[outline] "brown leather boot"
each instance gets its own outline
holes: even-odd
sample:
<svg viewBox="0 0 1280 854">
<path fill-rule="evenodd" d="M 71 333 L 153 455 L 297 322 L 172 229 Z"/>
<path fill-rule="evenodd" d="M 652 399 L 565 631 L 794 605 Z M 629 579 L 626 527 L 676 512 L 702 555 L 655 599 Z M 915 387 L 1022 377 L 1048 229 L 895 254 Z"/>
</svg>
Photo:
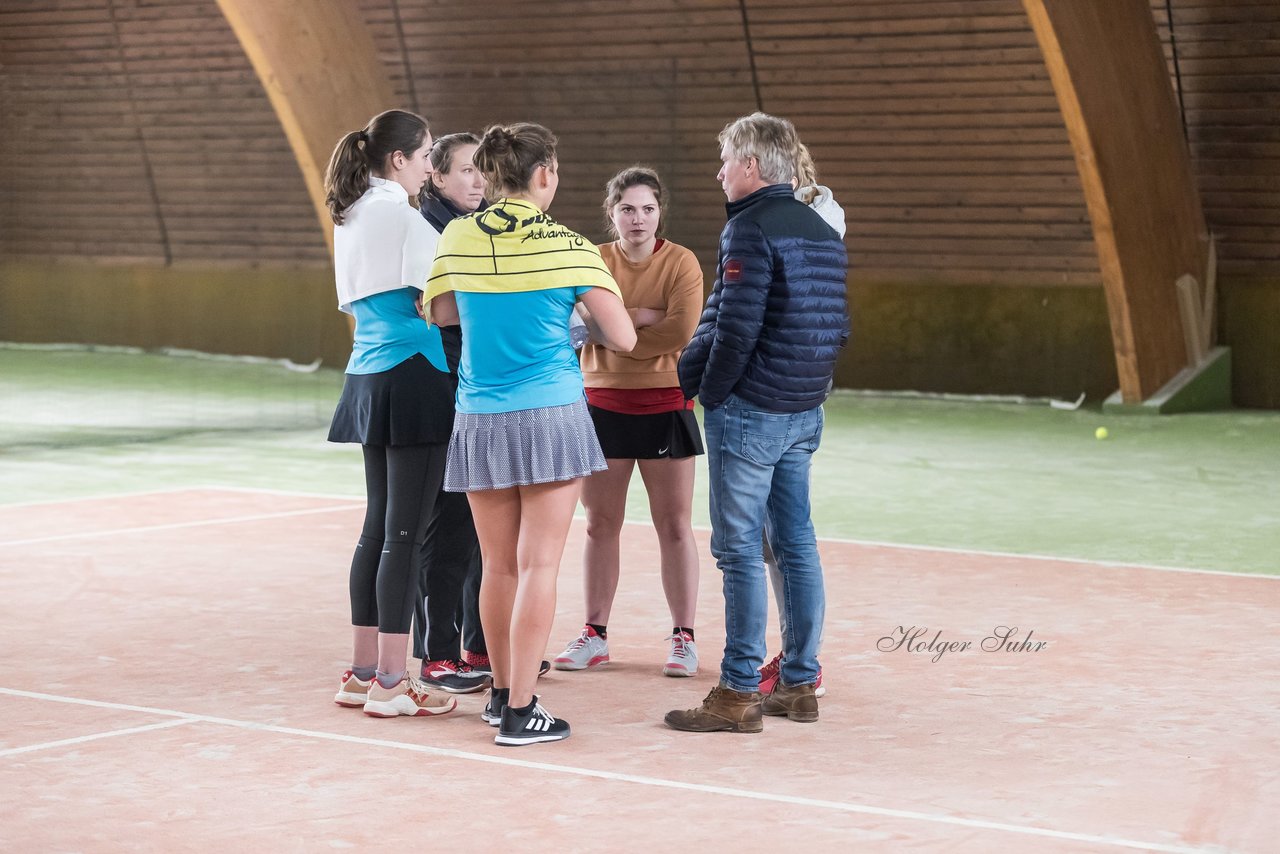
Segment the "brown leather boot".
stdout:
<svg viewBox="0 0 1280 854">
<path fill-rule="evenodd" d="M 764 715 L 780 716 L 784 715 L 790 720 L 800 722 L 814 722 L 818 720 L 819 714 L 818 704 L 814 684 L 809 684 L 786 687 L 779 680 L 774 686 L 772 692 L 762 701 L 762 711 Z"/>
<path fill-rule="evenodd" d="M 739 692 L 717 685 L 710 692 L 700 707 L 695 709 L 670 711 L 664 718 L 666 724 L 673 729 L 691 732 L 729 731 L 747 733 L 757 733 L 762 731 L 761 703 L 764 696 L 759 692 Z"/>
</svg>

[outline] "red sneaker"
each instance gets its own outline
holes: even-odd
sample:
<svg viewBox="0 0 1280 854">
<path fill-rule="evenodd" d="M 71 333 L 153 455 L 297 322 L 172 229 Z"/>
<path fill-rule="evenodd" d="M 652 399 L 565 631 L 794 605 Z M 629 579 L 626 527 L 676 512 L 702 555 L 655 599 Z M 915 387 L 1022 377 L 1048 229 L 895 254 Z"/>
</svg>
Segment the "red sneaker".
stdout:
<svg viewBox="0 0 1280 854">
<path fill-rule="evenodd" d="M 760 685 L 759 689 L 762 694 L 768 695 L 780 678 L 780 667 L 783 654 L 781 652 L 760 668 Z M 815 686 L 815 696 L 820 697 L 825 696 L 826 690 L 823 686 L 823 674 L 820 666 Z"/>
<path fill-rule="evenodd" d="M 486 672 L 475 669 L 470 665 L 457 659 L 425 660 L 421 668 L 421 681 L 427 685 L 440 688 L 450 693 L 472 693 L 486 690 L 490 684 L 490 675 Z"/>
<path fill-rule="evenodd" d="M 760 668 L 760 680 L 759 689 L 762 694 L 767 695 L 771 693 L 780 676 L 780 667 L 783 654 L 780 652 L 772 659 Z"/>
<path fill-rule="evenodd" d="M 484 653 L 479 653 L 463 649 L 463 661 L 472 667 L 472 669 L 490 676 L 492 675 L 492 668 L 489 656 Z M 542 660 L 540 664 L 539 677 L 545 675 L 551 668 L 550 662 L 546 660 Z"/>
<path fill-rule="evenodd" d="M 475 670 L 491 673 L 491 665 L 489 656 L 485 653 L 479 653 L 464 649 L 463 652 L 463 661 Z"/>
</svg>

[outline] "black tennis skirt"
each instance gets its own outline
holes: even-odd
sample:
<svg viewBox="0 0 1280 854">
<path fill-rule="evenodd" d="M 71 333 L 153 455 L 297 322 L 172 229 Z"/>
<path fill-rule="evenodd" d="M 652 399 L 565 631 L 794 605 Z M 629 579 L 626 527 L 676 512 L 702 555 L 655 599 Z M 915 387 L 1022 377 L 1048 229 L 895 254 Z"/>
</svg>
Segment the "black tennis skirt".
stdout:
<svg viewBox="0 0 1280 854">
<path fill-rule="evenodd" d="M 358 444 L 384 447 L 443 443 L 448 442 L 453 426 L 456 382 L 450 373 L 437 370 L 424 355 L 418 353 L 388 371 L 372 374 L 346 374 L 342 393 L 332 420 L 328 438 L 332 442 Z"/>
<path fill-rule="evenodd" d="M 691 410 L 678 410 L 660 413 L 639 415 L 619 413 L 594 406 L 588 406 L 594 424 L 598 440 L 606 458 L 617 459 L 642 459 L 685 458 L 704 454 L 704 448 L 697 419 Z"/>
</svg>

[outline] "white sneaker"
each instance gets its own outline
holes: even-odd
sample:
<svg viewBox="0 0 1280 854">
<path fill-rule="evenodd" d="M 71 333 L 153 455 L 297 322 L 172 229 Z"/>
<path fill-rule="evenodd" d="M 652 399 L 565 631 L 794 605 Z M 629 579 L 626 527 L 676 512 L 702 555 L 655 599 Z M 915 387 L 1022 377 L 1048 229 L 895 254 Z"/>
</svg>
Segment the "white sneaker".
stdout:
<svg viewBox="0 0 1280 854">
<path fill-rule="evenodd" d="M 590 626 L 584 626 L 580 635 L 566 647 L 564 651 L 554 661 L 554 665 L 557 670 L 576 671 L 606 663 L 610 660 L 607 641 L 596 633 Z"/>
<path fill-rule="evenodd" d="M 367 696 L 373 680 L 360 680 L 349 668 L 341 677 L 339 690 L 336 695 L 334 702 L 340 706 L 351 707 L 362 707 L 366 704 Z"/>
<path fill-rule="evenodd" d="M 429 692 L 426 685 L 417 679 L 407 674 L 402 680 L 390 688 L 385 688 L 375 679 L 369 689 L 364 708 L 365 714 L 373 717 L 388 718 L 402 716 L 435 716 L 449 713 L 456 708 L 457 700 L 449 695 Z"/>
<path fill-rule="evenodd" d="M 686 677 L 696 675 L 698 668 L 698 657 L 696 645 L 691 635 L 686 632 L 679 632 L 666 638 L 672 643 L 669 655 L 663 670 L 664 675 L 674 677 Z"/>
</svg>

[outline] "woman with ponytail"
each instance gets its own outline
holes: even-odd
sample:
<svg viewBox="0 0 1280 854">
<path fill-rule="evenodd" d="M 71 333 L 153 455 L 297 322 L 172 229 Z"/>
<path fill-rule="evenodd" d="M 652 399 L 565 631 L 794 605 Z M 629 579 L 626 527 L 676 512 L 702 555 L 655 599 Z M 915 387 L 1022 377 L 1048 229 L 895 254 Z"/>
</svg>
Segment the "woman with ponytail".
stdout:
<svg viewBox="0 0 1280 854">
<path fill-rule="evenodd" d="M 414 656 L 422 659 L 421 681 L 453 693 L 470 693 L 488 688 L 491 669 L 479 611 L 479 594 L 482 568 L 479 546 L 466 494 L 443 491 L 437 497 L 436 511 L 422 557 L 421 590 L 414 609 Z M 486 208 L 485 181 L 472 160 L 481 139 L 471 132 L 459 132 L 436 138 L 431 149 L 432 174 L 419 197 L 421 214 L 438 235 L 453 219 Z M 543 671 L 550 669 L 550 663 L 545 661 Z"/>
<path fill-rule="evenodd" d="M 607 467 L 586 406 L 581 373 L 566 330 L 578 300 L 589 310 L 594 337 L 619 353 L 631 350 L 637 337 L 616 284 L 594 244 L 546 215 L 559 183 L 555 136 L 543 126 L 524 123 L 487 129 L 473 157 L 496 201 L 482 212 L 454 219 L 444 230 L 426 292 L 431 319 L 438 324 L 461 323 L 463 333 L 456 418 L 450 443 L 445 489 L 467 492 L 481 546 L 483 566 L 480 606 L 493 674 L 493 687 L 481 717 L 499 729 L 496 744 L 520 745 L 568 738 L 570 724 L 543 709 L 533 692 L 554 615 L 557 573 L 583 477 Z"/>
<path fill-rule="evenodd" d="M 809 150 L 803 143 L 798 142 L 795 150 L 796 170 L 793 182 L 795 198 L 812 208 L 843 238 L 846 232 L 846 223 L 843 209 L 836 201 L 830 188 L 818 183 L 818 177 L 815 163 Z"/>
<path fill-rule="evenodd" d="M 431 692 L 406 670 L 410 623 L 417 592 L 416 555 L 422 546 L 443 475 L 448 440 L 452 427 L 454 386 L 440 330 L 424 324 L 416 307 L 434 255 L 437 236 L 408 201 L 417 196 L 432 172 L 428 156 L 432 141 L 426 120 L 414 114 L 394 109 L 375 116 L 364 129 L 346 134 L 336 146 L 325 175 L 326 198 L 334 223 L 335 270 L 339 308 L 355 317 L 355 335 L 342 394 L 330 427 L 329 441 L 359 443 L 363 450 L 367 497 L 365 520 L 350 568 L 349 584 L 354 644 L 352 667 L 343 675 L 335 701 L 375 717 L 428 716 L 447 713 L 457 705 L 454 698 Z"/>
</svg>

